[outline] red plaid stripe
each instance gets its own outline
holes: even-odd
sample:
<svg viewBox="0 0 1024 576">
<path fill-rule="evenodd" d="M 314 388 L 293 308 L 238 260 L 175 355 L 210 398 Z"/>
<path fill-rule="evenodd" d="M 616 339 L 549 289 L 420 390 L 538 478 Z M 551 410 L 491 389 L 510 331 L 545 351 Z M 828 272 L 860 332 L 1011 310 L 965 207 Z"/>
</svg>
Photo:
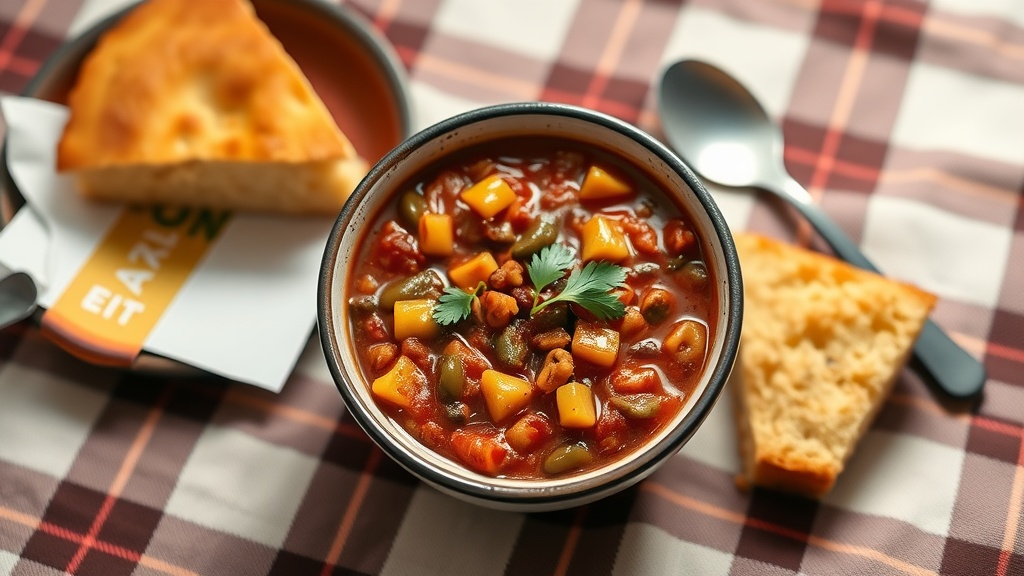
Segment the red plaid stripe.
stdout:
<svg viewBox="0 0 1024 576">
<path fill-rule="evenodd" d="M 46 0 L 15 0 L 5 11 L 10 11 L 7 19 L 0 19 L 0 91 L 20 93 L 31 78 L 35 75 L 44 59 L 50 55 L 63 41 L 63 33 L 71 16 L 78 10 L 81 0 L 69 0 L 65 2 L 50 2 Z"/>
</svg>

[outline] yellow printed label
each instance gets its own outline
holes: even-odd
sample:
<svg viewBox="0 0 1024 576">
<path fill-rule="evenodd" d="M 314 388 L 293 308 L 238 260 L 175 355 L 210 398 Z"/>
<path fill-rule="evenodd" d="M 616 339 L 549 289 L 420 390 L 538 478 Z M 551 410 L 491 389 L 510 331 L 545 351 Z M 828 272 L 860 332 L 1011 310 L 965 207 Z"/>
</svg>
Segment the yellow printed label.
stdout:
<svg viewBox="0 0 1024 576">
<path fill-rule="evenodd" d="M 149 208 L 130 208 L 123 212 L 51 308 L 43 314 L 42 331 L 71 353 L 93 363 L 114 366 L 130 366 L 141 350 L 150 332 L 209 247 L 223 229 L 230 217 L 228 212 L 161 206 Z"/>
</svg>

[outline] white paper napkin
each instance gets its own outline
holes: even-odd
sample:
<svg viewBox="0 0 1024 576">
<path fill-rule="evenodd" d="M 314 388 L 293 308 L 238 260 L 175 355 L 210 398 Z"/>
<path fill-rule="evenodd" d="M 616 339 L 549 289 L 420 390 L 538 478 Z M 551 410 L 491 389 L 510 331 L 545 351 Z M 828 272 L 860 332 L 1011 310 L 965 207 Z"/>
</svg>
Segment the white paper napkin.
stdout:
<svg viewBox="0 0 1024 576">
<path fill-rule="evenodd" d="M 283 217 L 235 214 L 173 300 L 147 338 L 143 349 L 226 377 L 279 392 L 315 326 L 316 289 L 320 263 L 333 218 Z M 85 201 L 75 192 L 73 179 L 55 172 L 56 145 L 68 116 L 64 106 L 24 97 L 7 97 L 0 100 L 0 107 L 7 125 L 8 169 L 27 203 L 0 233 L 0 265 L 29 273 L 40 286 L 39 306 L 51 307 L 124 208 L 116 205 Z"/>
</svg>

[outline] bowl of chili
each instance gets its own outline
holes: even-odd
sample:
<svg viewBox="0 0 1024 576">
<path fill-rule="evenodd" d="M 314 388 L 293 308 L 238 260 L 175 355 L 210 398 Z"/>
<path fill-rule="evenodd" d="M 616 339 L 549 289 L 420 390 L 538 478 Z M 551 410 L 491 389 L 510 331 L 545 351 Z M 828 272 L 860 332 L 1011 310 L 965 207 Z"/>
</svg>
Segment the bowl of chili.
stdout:
<svg viewBox="0 0 1024 576">
<path fill-rule="evenodd" d="M 534 102 L 488 106 L 441 121 L 406 140 L 377 163 L 345 204 L 327 241 L 318 288 L 318 330 L 330 372 L 350 413 L 373 441 L 389 456 L 420 479 L 449 495 L 494 509 L 544 511 L 580 505 L 610 495 L 642 480 L 684 445 L 712 409 L 735 363 L 742 320 L 742 288 L 738 259 L 727 224 L 710 195 L 691 170 L 660 142 L 629 124 L 598 112 L 567 105 Z"/>
</svg>

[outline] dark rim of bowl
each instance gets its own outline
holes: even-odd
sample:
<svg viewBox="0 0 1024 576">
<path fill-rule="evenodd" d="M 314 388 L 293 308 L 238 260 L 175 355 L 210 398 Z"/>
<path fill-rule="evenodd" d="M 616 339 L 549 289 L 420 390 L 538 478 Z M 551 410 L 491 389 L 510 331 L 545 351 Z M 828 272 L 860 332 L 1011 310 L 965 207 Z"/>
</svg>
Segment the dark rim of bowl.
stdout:
<svg viewBox="0 0 1024 576">
<path fill-rule="evenodd" d="M 540 102 L 521 102 L 484 107 L 454 116 L 418 132 L 395 148 L 373 167 L 343 207 L 329 237 L 322 262 L 317 295 L 317 319 L 320 338 L 330 372 L 345 403 L 361 427 L 388 455 L 415 474 L 430 482 L 482 500 L 513 505 L 538 505 L 583 499 L 610 490 L 606 484 L 590 485 L 579 491 L 561 491 L 552 495 L 529 492 L 523 495 L 491 490 L 485 485 L 460 478 L 454 478 L 417 459 L 409 460 L 404 452 L 393 447 L 391 437 L 379 429 L 373 419 L 358 409 L 359 403 L 348 387 L 336 353 L 341 344 L 333 330 L 334 318 L 331 303 L 334 269 L 342 238 L 352 213 L 364 194 L 364 190 L 419 147 L 436 138 L 463 127 L 498 117 L 521 115 L 542 115 L 559 116 L 591 122 L 635 140 L 683 178 L 707 213 L 724 253 L 729 292 L 726 296 L 732 304 L 726 317 L 724 343 L 720 362 L 715 366 L 707 387 L 673 433 L 663 439 L 661 452 L 652 455 L 629 473 L 616 479 L 615 485 L 628 485 L 679 450 L 698 428 L 713 407 L 728 379 L 738 351 L 743 312 L 742 282 L 738 257 L 729 227 L 713 199 L 695 174 L 681 159 L 655 138 L 634 126 L 602 113 L 571 105 Z"/>
<path fill-rule="evenodd" d="M 408 83 L 404 66 L 391 45 L 362 15 L 347 7 L 318 0 L 277 0 L 283 3 L 302 4 L 307 9 L 315 11 L 337 24 L 360 42 L 370 53 L 376 61 L 380 62 L 395 101 L 401 138 L 408 138 L 413 129 L 413 115 L 410 103 Z M 49 79 L 53 70 L 59 68 L 68 55 L 84 47 L 89 50 L 109 28 L 142 2 L 135 2 L 101 19 L 73 38 L 61 44 L 44 62 L 22 92 L 22 96 L 35 97 L 41 85 Z M 15 212 L 24 204 L 24 199 L 18 190 L 8 167 L 7 137 L 5 133 L 0 152 L 0 184 L 3 188 L 0 192 L 8 194 Z M 0 213 L 0 229 L 5 225 Z"/>
</svg>

